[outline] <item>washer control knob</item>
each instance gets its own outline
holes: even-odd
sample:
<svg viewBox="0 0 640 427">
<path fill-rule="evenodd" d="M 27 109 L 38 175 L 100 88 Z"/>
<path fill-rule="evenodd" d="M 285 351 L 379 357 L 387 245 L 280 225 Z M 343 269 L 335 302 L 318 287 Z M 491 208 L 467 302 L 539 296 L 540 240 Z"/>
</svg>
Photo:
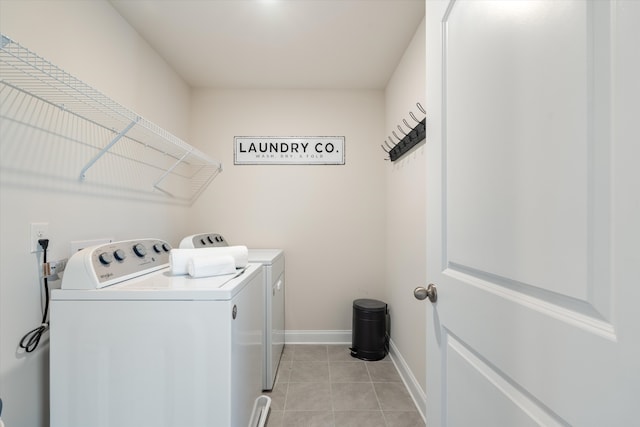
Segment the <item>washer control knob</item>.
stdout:
<svg viewBox="0 0 640 427">
<path fill-rule="evenodd" d="M 207 244 L 204 238 L 202 239 L 200 239 L 200 243 L 204 246 Z"/>
<path fill-rule="evenodd" d="M 169 252 L 171 249 L 171 248 L 167 243 L 163 243 L 162 246 L 162 247 L 165 252 Z"/>
<path fill-rule="evenodd" d="M 113 258 L 110 253 L 104 252 L 100 254 L 98 258 L 102 265 L 109 265 L 113 260 Z"/>
<path fill-rule="evenodd" d="M 161 253 L 163 249 L 161 244 L 159 243 L 157 243 L 153 245 L 153 250 L 157 253 Z"/>
<path fill-rule="evenodd" d="M 208 242 L 212 244 L 215 243 L 215 236 L 213 239 L 212 236 L 207 236 L 207 238 Z"/>
<path fill-rule="evenodd" d="M 143 257 L 147 254 L 146 249 L 142 244 L 138 243 L 133 246 L 133 250 L 135 254 L 139 257 Z"/>
<path fill-rule="evenodd" d="M 126 256 L 125 252 L 121 249 L 118 249 L 113 253 L 115 258 L 119 261 L 123 261 L 126 257 Z"/>
</svg>

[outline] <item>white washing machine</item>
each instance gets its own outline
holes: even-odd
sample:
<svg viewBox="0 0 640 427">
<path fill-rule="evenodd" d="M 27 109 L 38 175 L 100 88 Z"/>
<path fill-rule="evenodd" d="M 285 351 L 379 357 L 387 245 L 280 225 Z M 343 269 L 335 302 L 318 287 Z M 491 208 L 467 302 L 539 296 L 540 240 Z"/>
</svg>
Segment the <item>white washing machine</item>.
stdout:
<svg viewBox="0 0 640 427">
<path fill-rule="evenodd" d="M 263 390 L 272 390 L 285 342 L 285 264 L 284 251 L 280 249 L 248 249 L 248 256 L 249 262 L 262 263 L 265 274 L 264 280 L 264 337 L 263 370 Z M 215 233 L 204 233 L 185 237 L 180 244 L 180 248 L 198 248 L 228 246 L 228 242 L 222 235 Z"/>
<path fill-rule="evenodd" d="M 84 249 L 70 257 L 62 282 L 62 289 L 52 291 L 50 328 L 50 405 L 51 427 L 176 427 L 239 427 L 263 425 L 269 408 L 270 398 L 261 395 L 261 378 L 264 271 L 260 264 L 252 263 L 235 274 L 195 279 L 188 276 L 172 276 L 169 267 L 169 244 L 158 239 L 142 239 L 112 243 Z"/>
</svg>

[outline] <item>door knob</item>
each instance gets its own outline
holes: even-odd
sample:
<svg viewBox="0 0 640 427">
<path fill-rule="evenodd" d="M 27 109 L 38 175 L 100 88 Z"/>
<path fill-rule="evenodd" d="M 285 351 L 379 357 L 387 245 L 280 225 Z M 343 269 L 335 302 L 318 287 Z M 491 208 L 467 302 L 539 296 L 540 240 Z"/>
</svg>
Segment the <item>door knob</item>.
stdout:
<svg viewBox="0 0 640 427">
<path fill-rule="evenodd" d="M 428 297 L 431 302 L 434 303 L 437 301 L 437 289 L 435 284 L 429 284 L 427 288 L 421 286 L 414 289 L 414 294 L 415 298 L 419 300 L 423 300 Z"/>
</svg>

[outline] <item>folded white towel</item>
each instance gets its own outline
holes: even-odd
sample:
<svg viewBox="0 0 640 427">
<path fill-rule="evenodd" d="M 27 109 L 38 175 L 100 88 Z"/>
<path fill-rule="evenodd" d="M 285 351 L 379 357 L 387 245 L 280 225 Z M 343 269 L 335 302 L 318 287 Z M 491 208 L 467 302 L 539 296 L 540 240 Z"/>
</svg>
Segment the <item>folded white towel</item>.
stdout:
<svg viewBox="0 0 640 427">
<path fill-rule="evenodd" d="M 188 274 L 192 277 L 196 278 L 205 277 L 216 276 L 235 273 L 236 269 L 234 258 L 229 255 L 224 256 L 215 257 L 203 256 L 199 256 L 191 258 L 188 263 Z"/>
<path fill-rule="evenodd" d="M 230 256 L 234 258 L 235 268 L 243 268 L 247 266 L 248 262 L 248 250 L 246 246 L 229 246 L 227 247 L 218 247 L 191 249 L 171 249 L 170 254 L 170 266 L 172 275 L 183 275 L 188 274 L 188 265 L 190 260 L 197 257 L 204 257 L 213 258 L 225 256 Z"/>
</svg>

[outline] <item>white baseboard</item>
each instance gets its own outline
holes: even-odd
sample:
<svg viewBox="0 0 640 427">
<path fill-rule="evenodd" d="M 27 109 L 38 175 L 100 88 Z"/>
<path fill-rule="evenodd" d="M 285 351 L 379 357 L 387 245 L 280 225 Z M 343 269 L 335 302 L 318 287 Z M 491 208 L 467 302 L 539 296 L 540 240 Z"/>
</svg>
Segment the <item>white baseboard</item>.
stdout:
<svg viewBox="0 0 640 427">
<path fill-rule="evenodd" d="M 426 423 L 426 395 L 404 359 L 401 354 L 400 354 L 392 339 L 390 342 L 390 356 L 406 387 L 423 419 Z"/>
<path fill-rule="evenodd" d="M 285 330 L 285 343 L 290 344 L 352 344 L 352 330 Z M 416 406 L 422 417 L 425 421 L 426 407 L 426 396 L 409 367 L 392 340 L 390 340 L 390 357 L 401 377 Z"/>
<path fill-rule="evenodd" d="M 352 344 L 352 330 L 285 330 L 285 343 L 290 344 Z"/>
</svg>

